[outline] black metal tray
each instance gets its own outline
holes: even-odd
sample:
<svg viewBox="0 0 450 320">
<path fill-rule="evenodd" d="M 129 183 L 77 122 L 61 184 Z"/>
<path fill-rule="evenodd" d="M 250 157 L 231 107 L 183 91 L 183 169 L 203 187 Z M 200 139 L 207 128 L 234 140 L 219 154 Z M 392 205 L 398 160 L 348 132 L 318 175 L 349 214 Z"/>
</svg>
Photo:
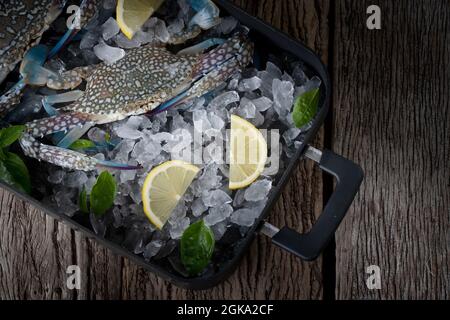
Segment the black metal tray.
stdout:
<svg viewBox="0 0 450 320">
<path fill-rule="evenodd" d="M 234 248 L 235 256 L 221 265 L 219 272 L 195 278 L 186 278 L 178 274 L 171 272 L 157 264 L 145 261 L 143 257 L 135 255 L 119 245 L 98 236 L 91 230 L 63 214 L 58 213 L 28 195 L 23 194 L 0 181 L 1 186 L 55 218 L 63 221 L 74 229 L 83 233 L 86 237 L 95 239 L 115 253 L 128 258 L 149 271 L 154 273 L 177 286 L 189 289 L 205 289 L 216 285 L 226 279 L 237 267 L 257 233 L 261 232 L 271 237 L 275 244 L 305 260 L 313 260 L 319 255 L 333 235 L 346 213 L 358 190 L 363 178 L 363 174 L 361 168 L 352 162 L 329 151 L 321 152 L 308 146 L 323 123 L 329 108 L 331 89 L 330 79 L 326 68 L 318 56 L 302 44 L 247 13 L 225 0 L 214 0 L 223 13 L 233 16 L 244 25 L 250 29 L 250 34 L 257 47 L 264 48 L 269 52 L 273 51 L 284 52 L 302 61 L 310 71 L 321 79 L 319 110 L 309 130 L 304 137 L 302 144 L 290 161 L 277 184 L 270 193 L 267 204 L 259 218 L 247 233 L 246 237 Z M 309 233 L 303 235 L 284 226 L 281 230 L 268 224 L 264 220 L 269 214 L 298 163 L 304 155 L 319 163 L 320 167 L 325 171 L 335 176 L 338 181 L 334 192 L 321 215 Z"/>
</svg>

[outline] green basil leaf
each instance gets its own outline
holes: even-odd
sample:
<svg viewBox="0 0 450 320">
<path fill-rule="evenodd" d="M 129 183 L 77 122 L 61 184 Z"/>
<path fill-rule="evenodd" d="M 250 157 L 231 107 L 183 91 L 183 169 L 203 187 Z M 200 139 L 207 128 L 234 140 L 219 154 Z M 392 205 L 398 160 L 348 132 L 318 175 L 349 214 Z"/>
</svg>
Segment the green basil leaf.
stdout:
<svg viewBox="0 0 450 320">
<path fill-rule="evenodd" d="M 13 177 L 9 171 L 6 167 L 3 161 L 0 161 L 0 180 L 1 180 L 7 184 L 12 186 L 16 187 L 16 183 Z"/>
<path fill-rule="evenodd" d="M 296 127 L 300 128 L 308 124 L 312 120 L 315 115 L 317 111 L 319 100 L 320 93 L 319 88 L 312 90 L 304 93 L 297 98 L 294 104 L 294 109 L 292 115 L 294 123 Z"/>
<path fill-rule="evenodd" d="M 85 139 L 78 139 L 71 144 L 69 148 L 73 150 L 78 151 L 87 149 L 95 147 L 95 143 L 89 140 Z"/>
<path fill-rule="evenodd" d="M 215 244 L 214 234 L 210 228 L 204 224 L 203 220 L 199 220 L 199 221 L 189 226 L 184 232 L 181 239 L 180 246 L 181 260 L 187 271 L 192 275 L 197 275 L 204 270 L 209 263 L 213 253 Z"/>
<path fill-rule="evenodd" d="M 116 194 L 116 182 L 114 178 L 108 171 L 103 171 L 99 176 L 96 183 L 93 187 L 90 196 L 90 204 L 92 212 L 96 215 L 99 216 L 103 215 L 106 211 L 112 207 Z"/>
<path fill-rule="evenodd" d="M 87 192 L 85 186 L 83 186 L 83 188 L 81 192 L 80 191 L 79 200 L 79 204 L 80 210 L 84 213 L 89 213 L 89 211 L 87 199 Z"/>
<path fill-rule="evenodd" d="M 14 126 L 11 126 L 0 130 L 0 148 L 4 148 L 7 147 L 13 143 L 20 138 L 26 127 L 23 125 L 18 125 Z"/>
<path fill-rule="evenodd" d="M 27 193 L 31 193 L 31 182 L 29 172 L 25 164 L 21 158 L 17 155 L 13 153 L 9 152 L 5 152 L 5 158 L 3 161 L 4 165 L 9 172 L 13 179 L 16 185 L 20 186 L 22 191 Z"/>
</svg>

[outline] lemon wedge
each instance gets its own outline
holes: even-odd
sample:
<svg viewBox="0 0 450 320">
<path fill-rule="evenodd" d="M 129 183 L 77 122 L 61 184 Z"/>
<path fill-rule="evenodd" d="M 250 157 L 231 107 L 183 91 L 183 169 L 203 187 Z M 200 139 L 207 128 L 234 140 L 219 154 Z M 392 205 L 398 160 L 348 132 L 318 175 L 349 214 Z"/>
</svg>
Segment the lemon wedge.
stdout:
<svg viewBox="0 0 450 320">
<path fill-rule="evenodd" d="M 260 176 L 264 169 L 267 159 L 267 144 L 261 132 L 249 122 L 233 114 L 231 117 L 230 152 L 230 171 L 229 188 L 234 190 L 246 187 L 255 181 Z"/>
<path fill-rule="evenodd" d="M 200 169 L 192 164 L 179 160 L 172 160 L 164 163 L 152 169 L 147 176 L 143 185 L 142 192 L 143 207 L 145 213 L 149 219 L 157 228 L 162 229 L 164 225 L 170 217 L 172 212 L 195 177 Z"/>
<path fill-rule="evenodd" d="M 122 32 L 131 40 L 134 35 L 157 9 L 158 9 L 165 0 L 118 0 L 116 10 L 116 14 L 117 22 Z"/>
</svg>

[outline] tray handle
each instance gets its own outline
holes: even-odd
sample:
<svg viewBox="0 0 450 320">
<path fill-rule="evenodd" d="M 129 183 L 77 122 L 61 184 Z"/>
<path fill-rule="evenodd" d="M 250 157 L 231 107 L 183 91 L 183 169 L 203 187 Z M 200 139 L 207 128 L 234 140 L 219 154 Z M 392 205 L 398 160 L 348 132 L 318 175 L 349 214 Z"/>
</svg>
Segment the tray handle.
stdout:
<svg viewBox="0 0 450 320">
<path fill-rule="evenodd" d="M 363 178 L 363 171 L 357 164 L 328 150 L 321 151 L 310 146 L 308 146 L 305 152 L 305 156 L 318 163 L 321 169 L 335 177 L 337 181 L 335 189 L 324 209 L 322 214 L 309 232 L 304 234 L 301 234 L 290 228 L 284 226 L 281 230 L 274 226 L 266 222 L 261 227 L 260 232 L 270 237 L 274 244 L 284 249 L 305 260 L 313 260 L 319 256 L 330 240 L 341 222 L 358 191 Z"/>
</svg>

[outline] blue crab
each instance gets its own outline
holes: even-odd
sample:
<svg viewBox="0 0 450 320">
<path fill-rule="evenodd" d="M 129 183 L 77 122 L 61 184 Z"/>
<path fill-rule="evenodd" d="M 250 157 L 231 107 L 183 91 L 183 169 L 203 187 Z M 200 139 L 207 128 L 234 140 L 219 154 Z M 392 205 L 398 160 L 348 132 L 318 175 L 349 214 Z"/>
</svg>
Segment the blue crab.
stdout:
<svg viewBox="0 0 450 320">
<path fill-rule="evenodd" d="M 67 1 L 68 0 L 10 0 L 0 2 L 0 26 L 2 26 L 2 30 L 0 30 L 0 84 L 6 77 L 24 57 L 24 53 L 31 47 L 39 43 L 42 35 L 49 27 L 54 20 L 60 15 Z M 95 16 L 102 2 L 99 0 L 81 0 L 79 10 L 79 17 L 66 33 L 50 52 L 46 52 L 46 57 L 40 57 L 40 63 L 43 64 L 47 58 L 54 55 L 84 26 Z M 13 105 L 19 102 L 27 81 L 22 79 L 0 98 L 0 114 L 3 115 L 10 111 Z M 22 78 L 25 73 L 21 70 Z"/>
<path fill-rule="evenodd" d="M 47 145 L 39 142 L 38 138 L 58 132 L 69 132 L 70 138 L 65 141 L 66 146 L 83 134 L 89 127 L 121 120 L 129 116 L 157 112 L 207 93 L 247 66 L 252 61 L 253 45 L 245 33 L 240 32 L 206 53 L 185 51 L 180 54 L 174 54 L 163 47 L 147 46 L 129 50 L 124 58 L 111 65 L 102 64 L 79 68 L 62 73 L 57 78 L 43 74 L 47 86 L 54 89 L 64 89 L 75 88 L 85 79 L 87 83 L 86 90 L 69 105 L 58 109 L 58 113 L 52 116 L 26 123 L 26 130 L 20 141 L 25 155 L 63 167 L 87 171 L 102 167 L 111 167 L 121 169 L 135 169 L 129 166 L 100 160 L 65 148 L 61 143 L 56 146 Z"/>
<path fill-rule="evenodd" d="M 10 0 L 6 2 L 0 2 L 0 26 L 6 26 L 0 34 L 0 84 L 22 58 L 27 50 L 35 44 L 39 42 L 42 35 L 59 15 L 67 2 L 67 0 Z M 48 59 L 56 55 L 75 35 L 78 31 L 89 23 L 98 13 L 102 4 L 103 0 L 80 0 L 79 9 L 70 27 L 57 44 L 49 51 L 38 49 L 33 51 L 33 55 L 29 55 L 28 59 L 33 61 L 33 69 L 26 68 L 27 63 L 22 63 L 20 70 L 21 78 L 18 83 L 0 97 L 0 115 L 4 116 L 13 109 L 15 104 L 19 103 L 25 88 L 27 84 L 36 85 L 36 75 L 40 66 Z M 189 30 L 172 41 L 175 45 L 181 43 L 189 37 L 194 37 L 204 30 L 209 29 L 220 21 L 218 7 L 210 0 L 185 0 L 197 14 L 189 21 Z"/>
</svg>

